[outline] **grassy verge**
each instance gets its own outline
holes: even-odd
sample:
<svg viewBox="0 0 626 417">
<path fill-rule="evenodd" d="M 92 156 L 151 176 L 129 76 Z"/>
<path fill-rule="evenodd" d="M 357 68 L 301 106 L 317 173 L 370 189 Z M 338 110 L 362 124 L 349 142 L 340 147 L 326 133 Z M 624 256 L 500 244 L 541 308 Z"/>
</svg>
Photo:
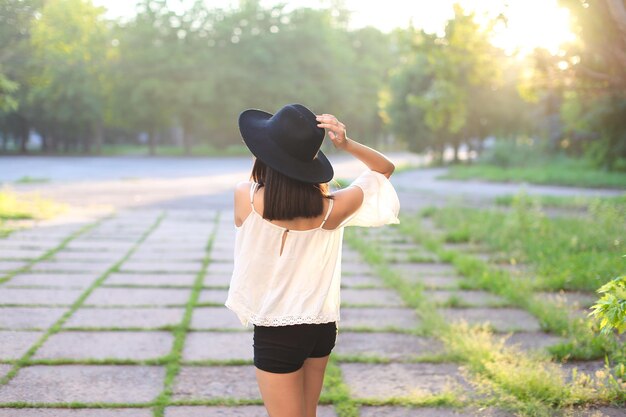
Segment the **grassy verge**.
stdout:
<svg viewBox="0 0 626 417">
<path fill-rule="evenodd" d="M 531 165 L 523 167 L 502 167 L 484 164 L 451 166 L 447 173 L 439 178 L 464 180 L 473 179 L 481 179 L 500 182 L 525 182 L 537 184 L 549 184 L 585 187 L 606 187 L 626 190 L 626 173 L 603 171 L 591 168 L 582 163 L 571 161 L 567 163 L 550 163 L 539 165 Z"/>
<path fill-rule="evenodd" d="M 586 210 L 590 205 L 600 203 L 617 206 L 626 205 L 626 194 L 618 196 L 608 197 L 566 196 L 542 195 L 533 196 L 532 199 L 537 201 L 543 207 L 566 208 Z M 517 197 L 513 194 L 495 197 L 495 201 L 496 205 L 506 207 L 512 206 Z"/>
<path fill-rule="evenodd" d="M 361 253 L 368 263 L 372 264 L 388 285 L 399 291 L 406 303 L 415 308 L 422 318 L 424 333 L 438 338 L 444 343 L 446 360 L 460 363 L 466 371 L 467 377 L 478 395 L 467 404 L 479 407 L 497 407 L 525 416 L 552 416 L 555 409 L 564 411 L 595 404 L 620 404 L 626 399 L 623 381 L 608 371 L 592 379 L 584 375 L 573 375 L 568 379 L 554 360 L 565 357 L 572 358 L 574 349 L 595 347 L 592 354 L 600 357 L 604 354 L 611 355 L 614 362 L 619 354 L 619 347 L 614 340 L 596 337 L 589 328 L 575 321 L 570 322 L 565 312 L 557 306 L 546 303 L 542 306 L 535 305 L 530 286 L 525 288 L 502 271 L 491 268 L 482 260 L 455 250 L 444 249 L 443 240 L 422 228 L 420 217 L 402 218 L 400 231 L 439 256 L 444 261 L 451 262 L 464 277 L 463 284 L 470 288 L 481 288 L 503 296 L 514 305 L 528 310 L 540 318 L 544 329 L 553 331 L 568 338 L 569 345 L 561 346 L 561 356 L 555 354 L 552 359 L 544 353 L 529 353 L 504 344 L 504 336 L 492 334 L 489 328 L 482 326 L 471 327 L 464 324 L 451 324 L 443 319 L 428 301 L 421 296 L 421 289 L 418 285 L 407 282 L 400 275 L 396 274 L 381 254 L 382 250 L 369 243 L 366 235 L 350 230 L 346 234 L 347 242 Z M 432 209 L 425 212 L 432 214 Z"/>
<path fill-rule="evenodd" d="M 526 263 L 532 267 L 536 275 L 532 281 L 533 290 L 573 290 L 594 291 L 603 284 L 621 274 L 626 268 L 626 259 L 622 256 L 626 247 L 624 232 L 626 228 L 626 203 L 596 199 L 583 208 L 590 214 L 583 217 L 547 217 L 539 200 L 520 193 L 513 198 L 510 211 L 449 207 L 428 211 L 437 225 L 446 230 L 445 242 L 474 242 L 482 244 L 514 263 Z"/>
<path fill-rule="evenodd" d="M 21 227 L 27 221 L 51 218 L 67 210 L 69 206 L 43 198 L 36 194 L 25 196 L 20 196 L 8 188 L 5 188 L 0 191 L 0 238 L 5 237 L 14 230 Z"/>
</svg>

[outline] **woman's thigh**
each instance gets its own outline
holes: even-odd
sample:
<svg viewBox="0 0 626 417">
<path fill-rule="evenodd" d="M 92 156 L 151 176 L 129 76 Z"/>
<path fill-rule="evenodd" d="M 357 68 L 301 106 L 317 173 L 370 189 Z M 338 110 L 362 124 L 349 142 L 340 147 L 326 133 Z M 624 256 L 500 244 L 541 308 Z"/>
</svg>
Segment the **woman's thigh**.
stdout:
<svg viewBox="0 0 626 417">
<path fill-rule="evenodd" d="M 256 368 L 256 377 L 264 404 L 270 417 L 306 417 L 304 398 L 304 367 L 294 372 L 288 373 L 275 373 L 269 372 Z"/>
</svg>

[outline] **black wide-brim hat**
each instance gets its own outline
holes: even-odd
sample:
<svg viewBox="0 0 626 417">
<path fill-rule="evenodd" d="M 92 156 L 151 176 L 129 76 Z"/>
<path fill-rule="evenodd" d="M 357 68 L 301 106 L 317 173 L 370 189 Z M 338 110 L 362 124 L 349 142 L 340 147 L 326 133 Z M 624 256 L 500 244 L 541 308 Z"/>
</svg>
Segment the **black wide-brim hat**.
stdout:
<svg viewBox="0 0 626 417">
<path fill-rule="evenodd" d="M 291 178 L 307 183 L 327 183 L 333 178 L 334 171 L 330 162 L 320 149 L 325 136 L 325 130 L 317 126 L 316 114 L 301 104 L 288 104 L 273 114 L 257 109 L 247 109 L 239 115 L 238 123 L 243 140 L 254 156 L 273 169 Z"/>
</svg>

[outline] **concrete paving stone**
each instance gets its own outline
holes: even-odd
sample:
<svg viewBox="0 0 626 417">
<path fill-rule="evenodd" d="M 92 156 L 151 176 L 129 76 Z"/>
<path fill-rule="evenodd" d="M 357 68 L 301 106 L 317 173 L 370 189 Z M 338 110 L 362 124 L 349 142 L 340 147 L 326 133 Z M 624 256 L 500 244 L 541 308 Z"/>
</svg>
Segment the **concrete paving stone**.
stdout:
<svg viewBox="0 0 626 417">
<path fill-rule="evenodd" d="M 341 319 L 339 323 L 339 327 L 348 329 L 363 328 L 386 329 L 413 329 L 419 324 L 419 320 L 416 315 L 413 309 L 409 308 L 342 308 L 341 313 Z"/>
<path fill-rule="evenodd" d="M 161 392 L 166 371 L 164 367 L 158 366 L 112 365 L 35 365 L 21 368 L 16 376 L 7 384 L 0 387 L 0 402 L 51 403 L 83 402 L 88 403 L 141 403 L 151 401 Z"/>
<path fill-rule="evenodd" d="M 507 304 L 507 301 L 503 298 L 497 295 L 485 291 L 473 290 L 458 290 L 454 291 L 438 290 L 424 290 L 423 293 L 424 298 L 437 304 L 446 304 L 450 302 L 457 302 L 461 305 L 466 306 L 477 306 L 481 307 L 490 306 L 502 306 Z"/>
<path fill-rule="evenodd" d="M 427 252 L 411 252 L 391 251 L 387 252 L 385 249 L 385 254 L 384 256 L 387 261 L 392 264 L 397 263 L 432 263 L 437 262 L 439 258 L 436 254 Z"/>
<path fill-rule="evenodd" d="M 441 308 L 436 310 L 450 321 L 457 321 L 464 320 L 470 324 L 489 323 L 495 331 L 500 332 L 518 331 L 535 332 L 540 331 L 540 325 L 536 318 L 524 310 L 513 308 Z"/>
<path fill-rule="evenodd" d="M 561 290 L 557 292 L 540 292 L 533 295 L 541 300 L 546 300 L 555 303 L 555 304 L 573 309 L 578 309 L 592 306 L 597 301 L 599 297 L 597 294 L 584 292 L 566 291 Z"/>
<path fill-rule="evenodd" d="M 217 287 L 229 287 L 231 279 L 231 274 L 222 273 L 224 274 L 211 274 L 205 275 L 203 283 L 204 286 Z"/>
<path fill-rule="evenodd" d="M 412 283 L 416 284 L 420 284 L 426 288 L 433 289 L 456 289 L 459 287 L 461 280 L 459 277 L 449 276 L 436 276 L 438 275 L 421 276 L 413 275 L 412 277 L 408 277 L 404 276 L 405 280 Z"/>
<path fill-rule="evenodd" d="M 410 263 L 395 263 L 389 266 L 406 276 L 411 276 L 446 275 L 457 275 L 456 270 L 454 266 L 448 263 L 417 263 L 414 262 Z"/>
<path fill-rule="evenodd" d="M 189 332 L 185 341 L 183 353 L 183 360 L 195 361 L 198 360 L 218 360 L 222 361 L 231 360 L 253 360 L 253 341 L 251 332 Z"/>
<path fill-rule="evenodd" d="M 341 292 L 341 303 L 347 305 L 355 306 L 360 305 L 391 307 L 399 307 L 405 305 L 397 292 L 387 289 L 343 289 Z"/>
<path fill-rule="evenodd" d="M 11 288 L 5 287 L 0 289 L 0 305 L 72 305 L 84 291 L 76 289 L 36 288 Z"/>
<path fill-rule="evenodd" d="M 149 251 L 136 252 L 127 260 L 130 262 L 135 262 L 144 263 L 158 261 L 173 262 L 171 263 L 180 262 L 202 262 L 206 252 L 200 249 L 199 251 L 189 252 L 190 253 L 185 252 L 173 251 L 164 253 L 158 252 L 147 252 Z"/>
<path fill-rule="evenodd" d="M 345 288 L 360 287 L 367 286 L 380 287 L 384 286 L 382 279 L 376 276 L 372 275 L 342 275 L 341 280 L 341 286 Z"/>
<path fill-rule="evenodd" d="M 505 339 L 505 344 L 511 346 L 517 345 L 520 348 L 524 350 L 544 350 L 549 347 L 565 341 L 565 339 L 552 334 L 541 332 L 518 332 L 508 335 Z"/>
<path fill-rule="evenodd" d="M 344 380 L 348 387 L 352 397 L 358 399 L 371 399 L 384 400 L 394 398 L 416 398 L 443 393 L 451 389 L 453 383 L 464 383 L 459 373 L 457 365 L 444 363 L 399 363 L 379 364 L 345 363 L 339 365 L 341 369 Z"/>
<path fill-rule="evenodd" d="M 368 264 L 364 262 L 346 262 L 342 261 L 341 269 L 343 274 L 373 275 L 374 273 L 372 267 Z"/>
<path fill-rule="evenodd" d="M 5 260 L 31 260 L 39 257 L 47 251 L 40 249 L 32 249 L 24 248 L 8 249 L 0 248 L 0 259 L 4 261 Z"/>
<path fill-rule="evenodd" d="M 210 251 L 210 257 L 213 263 L 214 262 L 231 262 L 234 258 L 234 250 L 233 248 L 229 249 L 222 249 L 218 250 L 214 248 Z"/>
<path fill-rule="evenodd" d="M 45 252 L 59 245 L 60 240 L 52 240 L 54 241 L 46 240 L 10 240 L 10 238 L 6 238 L 5 240 L 0 241 L 0 250 L 15 250 L 24 249 L 39 250 Z"/>
<path fill-rule="evenodd" d="M 216 304 L 223 305 L 227 298 L 228 292 L 227 290 L 209 289 L 203 289 L 200 293 L 198 300 L 198 303 L 212 303 Z"/>
<path fill-rule="evenodd" d="M 0 273 L 7 273 L 23 267 L 29 263 L 26 261 L 0 261 Z"/>
<path fill-rule="evenodd" d="M 355 262 L 353 263 L 365 262 L 365 261 L 359 252 L 352 250 L 348 249 L 347 250 L 345 246 L 344 247 L 342 251 L 342 262 Z"/>
<path fill-rule="evenodd" d="M 232 274 L 234 266 L 235 265 L 231 262 L 212 262 L 208 265 L 207 272 L 209 274 Z"/>
<path fill-rule="evenodd" d="M 169 253 L 173 251 L 180 252 L 206 252 L 206 247 L 207 241 L 203 240 L 203 241 L 194 242 L 175 239 L 162 239 L 150 238 L 143 243 L 150 247 L 154 247 L 169 248 L 169 251 L 164 250 L 154 251 L 157 252 L 162 252 Z"/>
<path fill-rule="evenodd" d="M 0 417 L 152 417 L 153 415 L 151 408 L 108 408 L 106 409 L 96 408 L 91 409 L 81 408 L 68 409 L 56 408 L 0 408 Z"/>
<path fill-rule="evenodd" d="M 384 358 L 392 360 L 409 360 L 417 358 L 421 356 L 437 354 L 443 351 L 443 345 L 437 340 L 432 338 L 420 337 L 408 334 L 386 333 L 362 333 L 344 332 L 340 330 L 338 334 L 334 351 L 337 355 L 350 356 Z"/>
<path fill-rule="evenodd" d="M 360 407 L 360 417 L 480 417 L 513 417 L 513 415 L 501 410 L 492 409 L 488 408 L 484 409 L 457 409 L 442 407 L 414 407 L 392 406 L 383 406 L 379 407 L 373 406 Z"/>
<path fill-rule="evenodd" d="M 214 239 L 212 244 L 212 248 L 217 249 L 231 249 L 234 247 L 234 243 L 236 239 L 236 234 L 229 235 L 231 234 L 223 234 L 221 235 L 216 235 Z"/>
<path fill-rule="evenodd" d="M 124 242 L 131 241 L 133 242 L 139 239 L 142 235 L 143 231 L 139 232 L 95 232 L 87 234 L 81 236 L 81 240 L 86 241 L 98 241 L 102 240 L 111 241 L 117 241 Z"/>
<path fill-rule="evenodd" d="M 48 273 L 22 273 L 14 276 L 4 284 L 7 287 L 22 287 L 26 286 L 35 287 L 48 287 L 67 288 L 84 289 L 90 286 L 96 279 L 98 275 L 93 273 L 83 274 Z"/>
<path fill-rule="evenodd" d="M 127 261 L 122 264 L 120 271 L 130 271 L 145 272 L 164 273 L 175 272 L 179 273 L 186 272 L 195 273 L 199 272 L 202 266 L 202 262 L 131 262 Z"/>
<path fill-rule="evenodd" d="M 5 360 L 11 360 L 18 359 L 43 335 L 43 331 L 0 331 L 0 351 L 0 359 Z"/>
<path fill-rule="evenodd" d="M 100 274 L 105 272 L 109 268 L 111 267 L 114 262 L 106 261 L 76 262 L 68 261 L 42 261 L 33 265 L 30 270 L 34 272 L 68 272 L 91 273 L 96 273 Z"/>
<path fill-rule="evenodd" d="M 145 241 L 134 254 L 149 253 L 153 254 L 158 253 L 169 253 L 174 250 L 177 252 L 182 252 L 196 256 L 203 256 L 206 252 L 205 245 L 199 245 L 195 244 L 191 245 L 183 243 L 175 243 L 177 244 Z"/>
<path fill-rule="evenodd" d="M 46 329 L 59 319 L 68 309 L 66 308 L 50 308 L 28 307 L 2 307 L 0 310 L 0 329 L 17 329 L 21 330 L 40 329 Z"/>
<path fill-rule="evenodd" d="M 43 230 L 40 228 L 36 227 L 32 228 L 23 229 L 11 235 L 10 238 L 13 240 L 40 240 L 53 241 L 60 242 L 71 234 L 76 231 L 76 229 L 70 230 Z"/>
<path fill-rule="evenodd" d="M 108 305 L 126 305 L 130 306 L 145 305 L 155 306 L 176 305 L 183 305 L 187 303 L 191 292 L 191 288 L 123 288 L 101 287 L 95 289 L 88 297 L 85 301 L 85 305 L 93 305 L 97 306 Z"/>
<path fill-rule="evenodd" d="M 379 245 L 380 249 L 386 252 L 391 253 L 404 253 L 414 251 L 419 248 L 423 248 L 419 245 L 414 243 L 408 242 L 392 242 L 390 243 L 383 243 Z"/>
<path fill-rule="evenodd" d="M 261 399 L 255 376 L 255 368 L 251 365 L 243 366 L 182 366 L 174 381 L 172 389 L 172 400 L 204 400 L 225 398 L 255 400 Z"/>
<path fill-rule="evenodd" d="M 234 312 L 224 307 L 197 307 L 193 310 L 190 328 L 195 330 L 216 329 L 228 329 L 245 330 L 252 331 L 251 327 L 247 328 L 242 325 Z"/>
<path fill-rule="evenodd" d="M 33 359 L 58 359 L 62 358 L 75 359 L 109 359 L 107 358 L 139 360 L 155 359 L 166 355 L 170 352 L 174 338 L 170 332 L 161 331 L 157 332 L 103 331 L 63 331 L 50 336 L 37 351 Z"/>
<path fill-rule="evenodd" d="M 267 417 L 267 412 L 264 406 L 235 406 L 231 407 L 203 406 L 174 406 L 165 408 L 165 417 Z M 336 417 L 333 406 L 323 405 L 318 407 L 317 412 L 317 417 Z"/>
<path fill-rule="evenodd" d="M 119 261 L 124 255 L 126 251 L 104 251 L 100 252 L 96 251 L 79 251 L 64 250 L 57 252 L 51 260 L 55 262 L 63 262 L 61 263 L 79 261 L 79 262 L 90 261 L 108 262 L 111 265 Z"/>
<path fill-rule="evenodd" d="M 591 408 L 584 410 L 577 410 L 573 415 L 576 417 L 626 417 L 626 407 L 599 407 L 597 408 Z"/>
<path fill-rule="evenodd" d="M 104 285 L 131 285 L 154 286 L 168 285 L 183 286 L 193 286 L 196 276 L 195 274 L 185 273 L 152 274 L 135 273 L 114 273 L 106 278 Z"/>
<path fill-rule="evenodd" d="M 155 328 L 170 325 L 176 325 L 181 322 L 184 312 L 184 308 L 78 308 L 64 324 L 64 328 L 88 327 L 113 328 L 121 329 L 128 328 Z"/>
<path fill-rule="evenodd" d="M 65 249 L 79 251 L 108 251 L 117 252 L 122 251 L 126 252 L 132 247 L 135 242 L 125 242 L 114 240 L 83 240 L 78 238 L 68 243 L 65 247 Z"/>
</svg>

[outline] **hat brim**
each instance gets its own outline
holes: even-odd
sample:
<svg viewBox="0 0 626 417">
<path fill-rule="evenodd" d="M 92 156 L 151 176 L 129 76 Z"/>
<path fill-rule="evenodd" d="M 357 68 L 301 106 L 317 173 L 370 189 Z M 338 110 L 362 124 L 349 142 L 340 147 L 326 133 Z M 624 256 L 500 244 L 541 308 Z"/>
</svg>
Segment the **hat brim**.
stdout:
<svg viewBox="0 0 626 417">
<path fill-rule="evenodd" d="M 239 127 L 243 140 L 254 156 L 275 170 L 291 178 L 307 183 L 326 183 L 332 180 L 334 173 L 333 167 L 324 153 L 320 150 L 312 161 L 302 161 L 293 157 L 277 146 L 270 136 L 268 126 L 268 121 L 273 115 L 264 111 L 255 109 L 247 109 L 239 115 Z"/>
</svg>

